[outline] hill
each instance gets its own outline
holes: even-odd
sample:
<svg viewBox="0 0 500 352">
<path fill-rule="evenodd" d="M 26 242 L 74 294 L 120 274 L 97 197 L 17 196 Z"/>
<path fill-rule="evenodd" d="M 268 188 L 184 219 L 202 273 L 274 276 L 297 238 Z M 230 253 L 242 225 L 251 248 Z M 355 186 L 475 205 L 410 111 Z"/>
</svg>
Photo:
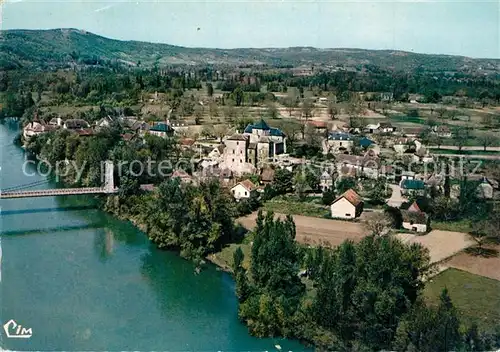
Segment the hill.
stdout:
<svg viewBox="0 0 500 352">
<path fill-rule="evenodd" d="M 350 49 L 321 49 L 309 47 L 246 49 L 223 49 L 191 48 L 162 44 L 133 41 L 123 41 L 106 38 L 89 32 L 75 29 L 53 29 L 51 30 L 5 30 L 0 32 L 0 63 L 4 69 L 10 69 L 28 66 L 43 67 L 76 63 L 90 63 L 106 60 L 133 66 L 139 64 L 143 66 L 162 65 L 189 65 L 206 64 L 229 65 L 269 65 L 273 66 L 292 65 L 338 66 L 358 68 L 365 66 L 375 66 L 389 70 L 408 71 L 419 70 L 440 72 L 451 71 L 494 73 L 500 72 L 500 59 L 473 59 L 465 57 L 444 55 L 430 55 L 399 51 Z"/>
</svg>

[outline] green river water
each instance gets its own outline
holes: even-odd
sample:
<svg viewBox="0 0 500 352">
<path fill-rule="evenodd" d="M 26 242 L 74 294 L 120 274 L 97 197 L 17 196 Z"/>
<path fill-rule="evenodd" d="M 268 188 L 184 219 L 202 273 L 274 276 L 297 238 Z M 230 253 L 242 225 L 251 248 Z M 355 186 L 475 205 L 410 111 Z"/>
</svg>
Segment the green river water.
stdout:
<svg viewBox="0 0 500 352">
<path fill-rule="evenodd" d="M 1 260 L 1 284 L 0 299 L 2 325 L 11 319 L 23 327 L 32 329 L 32 338 L 9 338 L 1 328 L 1 345 L 3 349 L 39 351 L 67 350 L 156 351 L 276 351 L 276 343 L 284 350 L 305 350 L 298 342 L 280 339 L 258 339 L 249 335 L 245 326 L 238 321 L 234 284 L 232 277 L 210 265 L 195 276 L 193 264 L 180 258 L 174 253 L 159 250 L 149 243 L 145 235 L 129 223 L 120 221 L 97 209 L 91 197 L 73 196 L 0 200 Z M 26 176 L 22 168 L 25 158 L 23 150 L 12 143 L 19 130 L 11 123 L 0 124 L 0 189 L 45 179 L 42 175 Z M 37 188 L 49 188 L 55 185 L 46 185 Z"/>
</svg>

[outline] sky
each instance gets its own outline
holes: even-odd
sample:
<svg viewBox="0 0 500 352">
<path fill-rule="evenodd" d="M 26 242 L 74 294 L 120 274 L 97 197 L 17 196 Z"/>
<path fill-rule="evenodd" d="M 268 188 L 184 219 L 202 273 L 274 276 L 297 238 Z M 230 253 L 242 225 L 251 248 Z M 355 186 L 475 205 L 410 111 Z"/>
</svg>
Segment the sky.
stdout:
<svg viewBox="0 0 500 352">
<path fill-rule="evenodd" d="M 280 0 L 274 1 L 250 0 L 171 1 L 167 0 L 101 1 L 82 0 L 78 1 L 4 0 L 1 11 L 1 29 L 32 29 L 77 28 L 115 39 L 147 41 L 192 47 L 205 47 L 218 48 L 310 46 L 327 48 L 393 49 L 434 54 L 448 54 L 487 58 L 500 58 L 500 0 L 473 1 L 445 0 L 341 1 Z"/>
</svg>

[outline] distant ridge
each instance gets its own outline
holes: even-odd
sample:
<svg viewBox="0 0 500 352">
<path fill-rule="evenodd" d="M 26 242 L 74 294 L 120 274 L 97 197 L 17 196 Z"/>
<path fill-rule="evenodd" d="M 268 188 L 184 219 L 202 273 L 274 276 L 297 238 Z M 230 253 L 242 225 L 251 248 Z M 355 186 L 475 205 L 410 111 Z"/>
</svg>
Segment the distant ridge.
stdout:
<svg viewBox="0 0 500 352">
<path fill-rule="evenodd" d="M 423 54 L 394 50 L 372 50 L 341 48 L 335 49 L 321 49 L 310 47 L 219 49 L 185 47 L 166 44 L 111 39 L 82 30 L 71 28 L 67 29 L 33 30 L 8 30 L 0 31 L 0 62 L 3 69 L 12 69 L 25 66 L 37 66 L 41 67 L 82 62 L 93 59 L 102 60 L 113 60 L 127 65 L 148 67 L 154 65 L 194 65 L 205 64 L 228 65 L 288 65 L 343 66 L 360 67 L 368 65 L 376 66 L 386 70 L 409 71 L 423 68 L 433 71 L 471 71 L 500 72 L 500 59 L 476 59 L 460 56 Z"/>
</svg>

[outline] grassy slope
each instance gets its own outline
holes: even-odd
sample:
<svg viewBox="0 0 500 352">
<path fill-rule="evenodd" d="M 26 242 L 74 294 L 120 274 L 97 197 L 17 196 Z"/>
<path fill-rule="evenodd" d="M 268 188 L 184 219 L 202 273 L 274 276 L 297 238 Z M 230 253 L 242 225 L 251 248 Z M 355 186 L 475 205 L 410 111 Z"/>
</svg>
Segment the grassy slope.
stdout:
<svg viewBox="0 0 500 352">
<path fill-rule="evenodd" d="M 439 296 L 443 288 L 447 288 L 455 306 L 459 309 L 464 318 L 463 321 L 470 323 L 475 322 L 480 326 L 486 329 L 492 329 L 500 320 L 500 281 L 487 278 L 456 269 L 449 269 L 436 276 L 429 282 L 427 282 L 424 291 L 424 295 L 429 302 L 438 304 Z"/>
</svg>

